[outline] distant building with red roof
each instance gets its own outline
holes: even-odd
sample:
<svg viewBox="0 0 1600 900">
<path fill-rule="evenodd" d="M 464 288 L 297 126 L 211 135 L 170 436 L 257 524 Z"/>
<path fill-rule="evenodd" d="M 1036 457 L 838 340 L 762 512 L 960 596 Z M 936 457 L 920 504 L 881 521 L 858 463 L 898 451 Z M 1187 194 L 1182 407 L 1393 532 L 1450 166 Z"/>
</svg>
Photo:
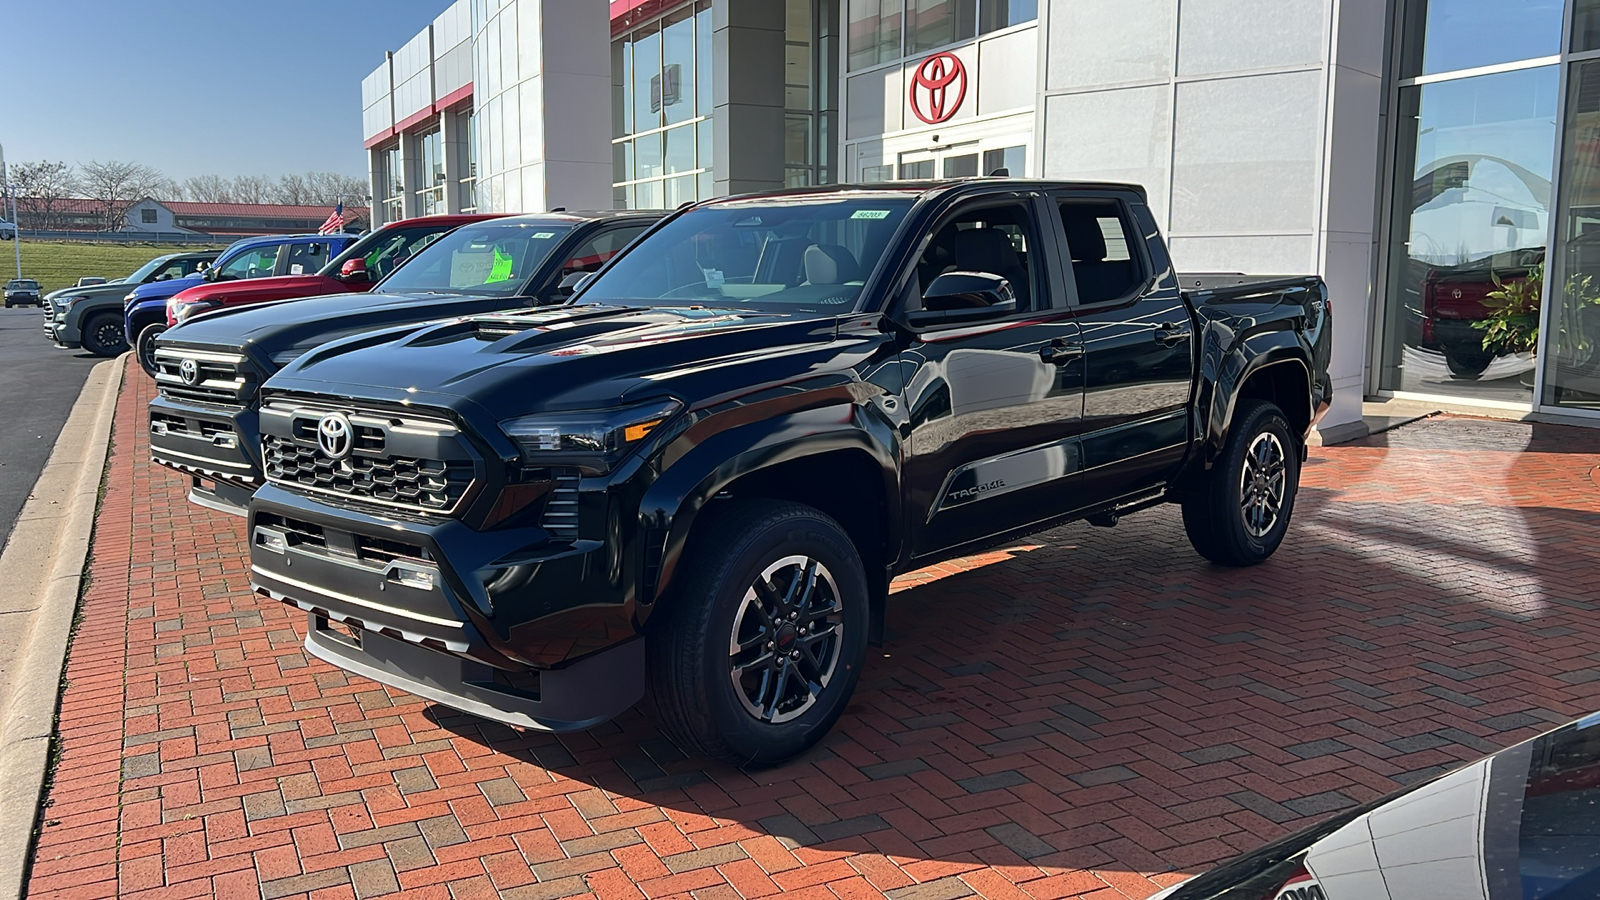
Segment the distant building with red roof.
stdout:
<svg viewBox="0 0 1600 900">
<path fill-rule="evenodd" d="M 167 201 L 145 198 L 127 207 L 114 228 L 108 228 L 109 206 L 105 201 L 66 197 L 48 205 L 41 200 L 23 197 L 17 199 L 20 227 L 26 230 L 77 232 L 106 231 L 209 235 L 224 237 L 315 232 L 336 208 L 332 205 L 295 205 Z M 363 206 L 345 206 L 346 231 L 364 231 L 369 220 L 369 210 Z"/>
</svg>

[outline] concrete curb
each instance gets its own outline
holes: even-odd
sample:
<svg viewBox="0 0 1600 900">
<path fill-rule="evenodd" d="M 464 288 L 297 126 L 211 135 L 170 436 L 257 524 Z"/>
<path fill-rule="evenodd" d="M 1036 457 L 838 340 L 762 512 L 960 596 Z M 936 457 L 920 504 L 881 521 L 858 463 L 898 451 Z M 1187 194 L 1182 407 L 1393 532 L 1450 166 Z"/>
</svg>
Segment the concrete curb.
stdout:
<svg viewBox="0 0 1600 900">
<path fill-rule="evenodd" d="M 0 824 L 0 900 L 22 897 L 23 880 L 47 766 L 67 646 L 77 606 L 126 359 L 121 357 L 94 365 L 0 557 L 0 620 L 11 622 L 15 640 L 0 672 Z"/>
</svg>

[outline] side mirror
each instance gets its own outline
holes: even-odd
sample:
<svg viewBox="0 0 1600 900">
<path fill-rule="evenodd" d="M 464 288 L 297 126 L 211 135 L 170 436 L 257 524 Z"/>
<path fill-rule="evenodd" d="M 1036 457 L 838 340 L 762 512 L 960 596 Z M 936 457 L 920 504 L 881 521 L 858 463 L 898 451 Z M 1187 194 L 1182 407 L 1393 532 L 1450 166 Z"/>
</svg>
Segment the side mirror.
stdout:
<svg viewBox="0 0 1600 900">
<path fill-rule="evenodd" d="M 905 312 L 904 323 L 914 329 L 981 322 L 1005 317 L 1017 311 L 1015 294 L 1008 280 L 988 272 L 948 272 L 935 278 L 923 295 L 923 309 Z"/>
<path fill-rule="evenodd" d="M 564 276 L 560 281 L 557 288 L 558 292 L 569 295 L 575 293 L 591 278 L 594 273 L 584 272 L 572 272 Z"/>
<path fill-rule="evenodd" d="M 371 279 L 363 257 L 354 257 L 344 262 L 338 275 L 339 280 L 346 282 L 364 282 Z"/>
</svg>

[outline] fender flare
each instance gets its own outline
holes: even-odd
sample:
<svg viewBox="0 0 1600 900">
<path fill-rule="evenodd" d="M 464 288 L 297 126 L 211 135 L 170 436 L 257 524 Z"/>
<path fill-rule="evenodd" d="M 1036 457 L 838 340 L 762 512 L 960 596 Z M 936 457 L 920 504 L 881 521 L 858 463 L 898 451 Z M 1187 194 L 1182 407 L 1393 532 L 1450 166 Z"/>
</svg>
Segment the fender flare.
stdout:
<svg viewBox="0 0 1600 900">
<path fill-rule="evenodd" d="M 1208 408 L 1203 410 L 1203 467 L 1208 470 L 1227 441 L 1242 386 L 1253 376 L 1269 368 L 1284 365 L 1297 365 L 1304 381 L 1306 411 L 1315 416 L 1311 370 L 1305 349 L 1297 342 L 1269 341 L 1271 332 L 1246 339 L 1240 347 L 1231 352 L 1211 388 Z M 1244 351 L 1258 349 L 1253 355 Z"/>
<path fill-rule="evenodd" d="M 699 511 L 716 495 L 739 478 L 767 468 L 805 458 L 843 451 L 863 454 L 874 462 L 883 482 L 886 537 L 897 534 L 902 502 L 892 430 L 886 423 L 877 422 L 882 432 L 857 414 L 825 431 L 804 423 L 805 412 L 735 427 L 715 434 L 678 459 L 647 488 L 639 505 L 639 525 L 645 538 L 646 572 L 650 571 L 649 557 L 660 554 L 653 584 L 641 585 L 640 605 L 650 607 L 670 589 Z M 898 547 L 884 546 L 884 566 L 892 565 L 898 555 Z M 868 572 L 870 584 L 875 573 Z"/>
</svg>

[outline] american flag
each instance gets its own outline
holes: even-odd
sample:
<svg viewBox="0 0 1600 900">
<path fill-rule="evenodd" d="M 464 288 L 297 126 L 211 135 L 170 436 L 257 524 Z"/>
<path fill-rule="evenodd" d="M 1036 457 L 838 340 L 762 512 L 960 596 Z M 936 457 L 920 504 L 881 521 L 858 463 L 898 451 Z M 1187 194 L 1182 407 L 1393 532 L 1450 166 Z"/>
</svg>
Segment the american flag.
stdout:
<svg viewBox="0 0 1600 900">
<path fill-rule="evenodd" d="M 325 235 L 339 233 L 344 228 L 345 220 L 342 210 L 342 201 L 336 204 L 336 208 L 318 229 L 318 234 Z"/>
</svg>

